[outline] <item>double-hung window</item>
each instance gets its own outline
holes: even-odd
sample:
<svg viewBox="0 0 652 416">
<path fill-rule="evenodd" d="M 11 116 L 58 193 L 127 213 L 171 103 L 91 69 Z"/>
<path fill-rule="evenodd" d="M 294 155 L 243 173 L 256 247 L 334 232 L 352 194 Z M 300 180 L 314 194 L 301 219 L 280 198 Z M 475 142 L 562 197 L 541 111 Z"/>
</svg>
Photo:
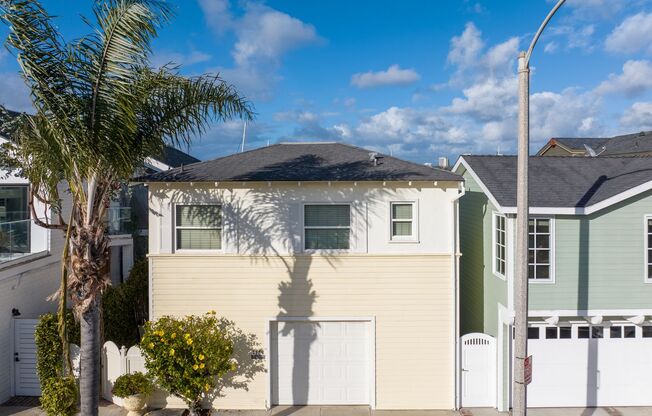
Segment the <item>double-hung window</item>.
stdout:
<svg viewBox="0 0 652 416">
<path fill-rule="evenodd" d="M 646 281 L 652 282 L 652 216 L 646 216 L 645 221 L 645 245 L 646 249 L 645 254 L 645 261 L 646 267 L 645 271 Z"/>
<path fill-rule="evenodd" d="M 176 234 L 176 250 L 217 250 L 221 249 L 222 231 L 222 210 L 220 205 L 176 205 L 176 212 L 175 230 Z"/>
<path fill-rule="evenodd" d="M 350 205 L 346 204 L 305 204 L 304 209 L 304 250 L 348 250 L 350 246 L 351 218 L 350 211 Z"/>
<path fill-rule="evenodd" d="M 529 251 L 528 255 L 529 271 L 528 275 L 530 280 L 535 281 L 551 281 L 553 277 L 552 270 L 552 220 L 549 218 L 531 218 L 529 221 Z"/>
<path fill-rule="evenodd" d="M 494 217 L 493 249 L 494 259 L 494 273 L 502 277 L 505 277 L 506 265 L 506 219 L 504 215 L 495 214 Z"/>
<path fill-rule="evenodd" d="M 396 241 L 411 241 L 416 239 L 415 212 L 415 204 L 411 202 L 391 202 L 391 240 Z"/>
</svg>

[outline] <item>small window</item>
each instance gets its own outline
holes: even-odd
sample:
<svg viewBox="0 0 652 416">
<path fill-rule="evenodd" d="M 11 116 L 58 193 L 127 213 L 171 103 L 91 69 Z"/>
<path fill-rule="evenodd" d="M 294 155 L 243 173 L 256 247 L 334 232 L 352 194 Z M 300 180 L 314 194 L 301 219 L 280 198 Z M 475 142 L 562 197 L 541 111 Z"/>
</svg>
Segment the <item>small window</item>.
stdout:
<svg viewBox="0 0 652 416">
<path fill-rule="evenodd" d="M 391 205 L 391 240 L 413 240 L 416 238 L 415 229 L 415 223 L 414 219 L 415 213 L 415 207 L 413 203 L 409 202 L 393 202 Z"/>
<path fill-rule="evenodd" d="M 316 205 L 304 205 L 304 225 L 305 237 L 304 248 L 307 250 L 346 250 L 350 248 L 350 206 L 347 204 L 330 204 Z"/>
<path fill-rule="evenodd" d="M 530 280 L 539 281 L 552 280 L 551 265 L 551 257 L 552 253 L 551 244 L 552 237 L 551 228 L 551 219 L 547 218 L 533 218 L 529 220 L 529 243 L 528 262 L 529 266 L 528 275 Z"/>
<path fill-rule="evenodd" d="M 560 327 L 559 330 L 559 338 L 562 339 L 570 339 L 572 334 L 572 332 L 571 327 Z"/>
<path fill-rule="evenodd" d="M 643 326 L 642 329 L 642 337 L 645 338 L 652 338 L 652 326 Z"/>
<path fill-rule="evenodd" d="M 222 213 L 221 206 L 217 205 L 176 205 L 176 249 L 201 250 L 217 250 L 221 249 L 222 232 Z"/>
<path fill-rule="evenodd" d="M 580 326 L 577 328 L 578 334 L 578 338 L 581 339 L 588 339 L 590 334 L 590 327 L 588 326 Z"/>
<path fill-rule="evenodd" d="M 527 333 L 528 340 L 529 339 L 539 339 L 540 337 L 540 328 L 538 327 L 529 327 Z"/>
<path fill-rule="evenodd" d="M 603 338 L 604 332 L 604 328 L 601 326 L 594 326 L 592 327 L 591 328 L 591 338 Z"/>
<path fill-rule="evenodd" d="M 505 216 L 496 214 L 494 217 L 494 272 L 503 277 L 505 276 L 506 264 L 506 221 Z"/>
<path fill-rule="evenodd" d="M 610 338 L 622 338 L 622 326 L 613 326 L 611 327 L 610 328 Z"/>
</svg>

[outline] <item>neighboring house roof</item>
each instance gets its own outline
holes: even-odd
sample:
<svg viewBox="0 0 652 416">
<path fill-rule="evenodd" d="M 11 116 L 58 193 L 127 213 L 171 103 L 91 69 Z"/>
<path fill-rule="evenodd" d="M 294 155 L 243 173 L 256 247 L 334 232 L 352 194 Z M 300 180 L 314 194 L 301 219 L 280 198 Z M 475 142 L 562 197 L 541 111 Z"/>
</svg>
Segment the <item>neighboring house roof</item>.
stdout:
<svg viewBox="0 0 652 416">
<path fill-rule="evenodd" d="M 552 147 L 559 146 L 571 153 L 585 154 L 586 150 L 584 145 L 588 145 L 601 156 L 648 154 L 652 153 L 652 131 L 615 136 L 610 138 L 551 138 L 537 153 L 537 155 L 544 155 Z"/>
<path fill-rule="evenodd" d="M 424 181 L 462 181 L 461 177 L 449 171 L 402 160 L 397 158 L 373 152 L 362 148 L 340 143 L 314 143 L 283 143 L 231 155 L 213 160 L 193 164 L 150 175 L 140 179 L 147 182 L 251 181 Z M 375 164 L 372 157 L 373 154 L 378 155 Z"/>
<path fill-rule="evenodd" d="M 158 160 L 167 165 L 173 168 L 194 163 L 200 162 L 200 160 L 180 150 L 166 144 L 161 156 L 154 156 L 154 159 Z"/>
<path fill-rule="evenodd" d="M 536 157 L 530 157 L 529 169 L 530 175 L 529 200 L 535 214 L 538 208 L 540 212 L 554 212 L 550 208 L 559 209 L 558 213 L 579 214 L 589 214 L 617 202 L 652 188 L 652 157 L 579 157 L 575 158 L 563 157 Z M 516 201 L 517 156 L 462 156 L 457 163 L 454 170 L 458 171 L 459 166 L 463 165 L 486 192 L 494 204 L 508 212 L 514 211 Z"/>
</svg>

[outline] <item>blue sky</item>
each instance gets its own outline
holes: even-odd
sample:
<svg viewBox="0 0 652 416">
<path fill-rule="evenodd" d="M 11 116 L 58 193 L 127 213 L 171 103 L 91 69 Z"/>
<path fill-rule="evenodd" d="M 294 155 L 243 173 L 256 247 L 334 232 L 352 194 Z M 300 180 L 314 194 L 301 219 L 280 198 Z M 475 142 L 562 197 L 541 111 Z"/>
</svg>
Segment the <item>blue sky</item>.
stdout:
<svg viewBox="0 0 652 416">
<path fill-rule="evenodd" d="M 217 71 L 252 101 L 258 116 L 247 128 L 247 149 L 284 141 L 344 141 L 420 162 L 435 161 L 439 155 L 455 158 L 461 153 L 489 154 L 514 152 L 516 137 L 516 55 L 528 46 L 531 36 L 554 3 L 546 0 L 442 1 L 420 0 L 330 0 L 326 1 L 176 0 L 177 15 L 173 23 L 163 28 L 154 46 L 153 64 L 180 63 L 183 73 L 190 75 Z M 652 129 L 652 2 L 635 0 L 568 0 L 546 31 L 532 58 L 531 136 L 533 152 L 550 137 L 614 135 Z M 202 160 L 237 152 L 242 134 L 241 121 L 218 124 L 193 143 L 190 152 Z M 29 110 L 29 103 L 12 55 L 0 52 L 0 103 L 14 109 Z M 67 38 L 79 37 L 88 30 L 78 15 L 90 15 L 90 2 L 51 0 L 44 3 Z"/>
</svg>

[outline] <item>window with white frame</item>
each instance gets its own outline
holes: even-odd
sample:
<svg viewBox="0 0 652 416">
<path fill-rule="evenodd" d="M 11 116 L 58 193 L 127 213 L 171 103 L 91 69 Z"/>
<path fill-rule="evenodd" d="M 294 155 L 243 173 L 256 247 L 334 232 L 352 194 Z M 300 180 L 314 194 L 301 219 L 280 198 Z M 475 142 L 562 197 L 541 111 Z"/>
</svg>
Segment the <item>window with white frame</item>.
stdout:
<svg viewBox="0 0 652 416">
<path fill-rule="evenodd" d="M 415 208 L 415 204 L 411 202 L 391 202 L 391 240 L 400 241 L 412 240 L 416 239 Z"/>
<path fill-rule="evenodd" d="M 528 275 L 530 280 L 535 281 L 541 281 L 552 280 L 552 220 L 549 218 L 531 218 L 529 221 L 529 248 L 528 257 L 529 271 Z"/>
<path fill-rule="evenodd" d="M 647 216 L 645 223 L 645 244 L 646 250 L 645 254 L 646 258 L 646 279 L 652 282 L 652 216 Z"/>
<path fill-rule="evenodd" d="M 506 219 L 504 215 L 494 214 L 494 221 L 493 245 L 494 255 L 494 272 L 503 277 L 505 276 L 506 264 Z"/>
<path fill-rule="evenodd" d="M 350 205 L 346 204 L 305 204 L 304 209 L 304 249 L 309 250 L 346 250 L 350 248 L 350 234 L 351 228 Z"/>
<path fill-rule="evenodd" d="M 221 249 L 222 231 L 222 209 L 220 205 L 176 205 L 176 212 L 175 230 L 176 236 L 176 250 L 217 250 Z"/>
</svg>

